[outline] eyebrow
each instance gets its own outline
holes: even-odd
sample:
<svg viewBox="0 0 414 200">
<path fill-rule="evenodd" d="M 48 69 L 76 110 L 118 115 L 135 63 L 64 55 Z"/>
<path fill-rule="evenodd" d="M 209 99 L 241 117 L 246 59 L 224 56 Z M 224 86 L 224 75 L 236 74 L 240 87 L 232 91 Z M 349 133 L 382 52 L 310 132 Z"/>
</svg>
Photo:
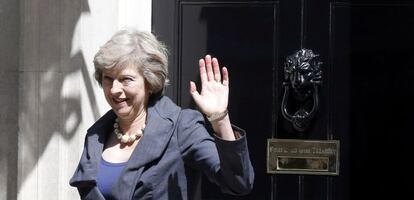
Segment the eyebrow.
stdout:
<svg viewBox="0 0 414 200">
<path fill-rule="evenodd" d="M 119 76 L 123 78 L 136 78 L 136 76 L 127 74 L 120 74 Z"/>
<path fill-rule="evenodd" d="M 125 78 L 131 78 L 135 79 L 136 77 L 136 76 L 128 74 L 120 74 L 116 77 Z M 105 78 L 115 78 L 109 74 L 103 74 L 102 77 Z"/>
</svg>

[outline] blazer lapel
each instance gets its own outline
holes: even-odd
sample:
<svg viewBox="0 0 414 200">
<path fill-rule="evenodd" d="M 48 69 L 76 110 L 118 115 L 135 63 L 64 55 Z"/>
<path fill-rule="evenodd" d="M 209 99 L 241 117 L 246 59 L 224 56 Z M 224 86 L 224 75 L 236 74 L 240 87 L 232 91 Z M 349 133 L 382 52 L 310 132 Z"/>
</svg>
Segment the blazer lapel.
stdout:
<svg viewBox="0 0 414 200">
<path fill-rule="evenodd" d="M 81 156 L 79 164 L 73 176 L 70 181 L 70 185 L 77 187 L 90 188 L 96 186 L 96 181 L 99 163 L 100 161 L 105 139 L 106 139 L 107 133 L 112 130 L 112 124 L 114 121 L 116 116 L 113 111 L 109 111 L 101 118 L 91 127 L 89 128 L 86 136 L 84 150 Z M 91 194 L 94 192 L 99 192 L 98 190 L 94 189 Z"/>
<path fill-rule="evenodd" d="M 167 146 L 174 130 L 174 126 L 180 112 L 180 108 L 173 103 L 168 97 L 162 97 L 153 105 L 148 107 L 147 125 L 142 138 L 134 150 L 125 168 L 121 173 L 117 183 L 111 193 L 119 200 L 132 199 L 137 184 L 146 165 L 160 157 Z M 95 123 L 88 131 L 85 142 L 85 148 L 78 167 L 74 175 L 70 181 L 70 185 L 77 187 L 93 187 L 94 192 L 100 193 L 95 186 L 99 164 L 101 157 L 106 137 L 109 131 L 113 129 L 112 125 L 116 117 L 115 113 L 111 110 Z"/>
<path fill-rule="evenodd" d="M 117 184 L 113 191 L 113 194 L 120 199 L 131 199 L 137 184 L 146 165 L 160 157 L 167 146 L 174 131 L 174 125 L 179 113 L 179 108 L 174 104 L 164 107 L 162 99 L 156 105 L 148 108 L 147 124 L 143 136 L 133 152 L 125 169 L 121 174 Z"/>
</svg>

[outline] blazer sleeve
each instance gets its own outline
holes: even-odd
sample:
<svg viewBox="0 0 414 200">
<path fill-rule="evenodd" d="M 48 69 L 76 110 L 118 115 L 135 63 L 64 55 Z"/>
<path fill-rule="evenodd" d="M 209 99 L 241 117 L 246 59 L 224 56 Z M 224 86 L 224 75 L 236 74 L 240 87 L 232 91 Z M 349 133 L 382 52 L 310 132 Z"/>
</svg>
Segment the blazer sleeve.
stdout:
<svg viewBox="0 0 414 200">
<path fill-rule="evenodd" d="M 195 168 L 201 171 L 207 176 L 209 180 L 217 184 L 223 192 L 235 195 L 243 195 L 247 194 L 252 190 L 254 178 L 254 172 L 250 160 L 245 132 L 241 129 L 235 126 L 233 128 L 241 133 L 242 137 L 235 141 L 226 141 L 219 138 L 210 136 L 206 129 L 203 116 L 197 111 L 187 109 L 182 111 L 180 118 L 177 125 L 177 132 L 181 153 L 186 164 Z"/>
</svg>

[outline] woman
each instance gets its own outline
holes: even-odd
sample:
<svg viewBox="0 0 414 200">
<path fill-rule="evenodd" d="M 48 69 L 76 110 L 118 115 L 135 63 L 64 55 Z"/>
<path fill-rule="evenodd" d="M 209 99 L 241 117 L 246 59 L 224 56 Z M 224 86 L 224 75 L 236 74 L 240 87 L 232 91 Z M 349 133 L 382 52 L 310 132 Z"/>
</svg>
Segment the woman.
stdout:
<svg viewBox="0 0 414 200">
<path fill-rule="evenodd" d="M 112 108 L 89 129 L 86 136 L 84 150 L 79 164 L 70 182 L 71 185 L 77 188 L 82 199 L 193 199 L 200 177 L 200 173 L 204 173 L 211 181 L 219 185 L 223 192 L 234 194 L 246 194 L 251 190 L 254 176 L 248 153 L 244 131 L 231 125 L 227 110 L 229 82 L 227 69 L 223 67 L 221 76 L 218 60 L 208 55 L 199 61 L 199 67 L 202 86 L 202 90 L 199 94 L 194 83 L 190 82 L 190 92 L 194 100 L 210 122 L 215 133 L 213 137 L 209 135 L 204 126 L 204 119 L 199 112 L 188 109 L 182 109 L 176 105 L 167 97 L 162 95 L 167 82 L 167 50 L 152 34 L 131 30 L 122 30 L 114 35 L 97 53 L 94 60 L 96 80 L 101 84 L 107 101 Z"/>
</svg>

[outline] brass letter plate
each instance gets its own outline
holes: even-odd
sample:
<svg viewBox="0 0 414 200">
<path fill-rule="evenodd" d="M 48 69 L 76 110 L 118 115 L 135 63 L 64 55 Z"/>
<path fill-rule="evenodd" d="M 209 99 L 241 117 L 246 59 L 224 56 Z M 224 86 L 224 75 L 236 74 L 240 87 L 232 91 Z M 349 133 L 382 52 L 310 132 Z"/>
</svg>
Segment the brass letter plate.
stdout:
<svg viewBox="0 0 414 200">
<path fill-rule="evenodd" d="M 267 173 L 276 174 L 299 174 L 322 175 L 339 175 L 339 140 L 307 140 L 285 139 L 268 139 L 267 150 Z"/>
</svg>

